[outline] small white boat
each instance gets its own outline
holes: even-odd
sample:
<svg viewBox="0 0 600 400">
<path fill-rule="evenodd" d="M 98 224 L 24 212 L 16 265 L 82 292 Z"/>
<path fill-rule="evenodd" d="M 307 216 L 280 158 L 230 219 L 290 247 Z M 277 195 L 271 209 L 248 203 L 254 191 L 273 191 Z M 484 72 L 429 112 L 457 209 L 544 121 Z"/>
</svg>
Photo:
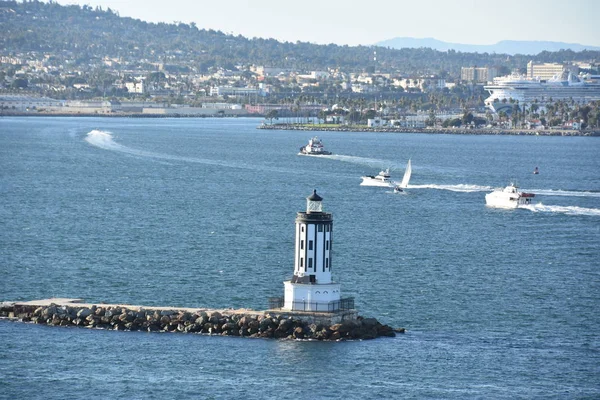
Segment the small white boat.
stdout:
<svg viewBox="0 0 600 400">
<path fill-rule="evenodd" d="M 408 184 L 410 180 L 412 172 L 411 164 L 411 160 L 409 158 L 403 178 L 400 184 L 395 186 L 394 188 L 394 192 L 397 193 L 401 192 L 406 188 L 408 187 Z"/>
<path fill-rule="evenodd" d="M 391 180 L 391 176 L 388 167 L 388 169 L 380 171 L 378 175 L 374 176 L 370 175 L 371 176 L 361 176 L 362 181 L 360 185 L 363 186 L 373 186 L 386 187 L 390 187 L 394 186 Z"/>
<path fill-rule="evenodd" d="M 331 155 L 332 153 L 328 151 L 325 151 L 324 147 L 321 140 L 317 136 L 311 138 L 306 146 L 301 147 L 300 150 L 299 155 Z"/>
<path fill-rule="evenodd" d="M 504 188 L 500 188 L 496 189 L 492 192 L 485 195 L 486 205 L 492 207 L 513 209 L 525 205 L 531 204 L 532 200 L 535 196 L 535 194 L 531 193 L 520 192 L 515 184 L 512 183 Z"/>
</svg>

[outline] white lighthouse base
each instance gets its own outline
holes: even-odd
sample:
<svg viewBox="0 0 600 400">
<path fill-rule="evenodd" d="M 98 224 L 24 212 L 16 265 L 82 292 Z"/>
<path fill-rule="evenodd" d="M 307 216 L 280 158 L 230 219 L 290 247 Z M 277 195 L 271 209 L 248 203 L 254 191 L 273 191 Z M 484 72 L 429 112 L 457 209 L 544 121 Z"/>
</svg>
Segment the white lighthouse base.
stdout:
<svg viewBox="0 0 600 400">
<path fill-rule="evenodd" d="M 318 284 L 313 284 L 293 283 L 290 281 L 284 281 L 284 302 L 283 309 L 293 311 L 331 312 L 336 312 L 340 310 L 340 283 Z"/>
</svg>

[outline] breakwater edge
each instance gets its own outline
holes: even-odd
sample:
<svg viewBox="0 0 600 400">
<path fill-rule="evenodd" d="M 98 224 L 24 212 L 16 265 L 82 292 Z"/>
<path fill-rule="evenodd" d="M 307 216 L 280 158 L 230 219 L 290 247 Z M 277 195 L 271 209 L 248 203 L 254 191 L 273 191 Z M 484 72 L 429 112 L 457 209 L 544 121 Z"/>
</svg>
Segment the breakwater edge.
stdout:
<svg viewBox="0 0 600 400">
<path fill-rule="evenodd" d="M 0 302 L 0 317 L 23 322 L 59 326 L 128 331 L 166 332 L 276 339 L 332 341 L 349 340 L 366 340 L 381 337 L 393 337 L 398 333 L 405 333 L 403 328 L 394 329 L 387 325 L 382 324 L 374 318 L 367 318 L 350 314 L 306 313 L 273 310 L 259 311 L 244 309 L 198 309 L 167 307 L 150 307 L 109 304 L 81 304 L 78 299 L 48 299 L 28 302 Z"/>
<path fill-rule="evenodd" d="M 393 133 L 413 133 L 436 134 L 478 135 L 491 135 L 498 136 L 502 135 L 521 136 L 591 136 L 600 137 L 600 130 L 570 130 L 562 129 L 538 130 L 516 129 L 508 129 L 470 128 L 466 129 L 456 128 L 427 128 L 387 127 L 376 127 L 356 126 L 352 125 L 346 126 L 329 126 L 298 124 L 260 124 L 256 129 L 277 130 L 323 131 L 344 132 L 370 132 Z"/>
</svg>

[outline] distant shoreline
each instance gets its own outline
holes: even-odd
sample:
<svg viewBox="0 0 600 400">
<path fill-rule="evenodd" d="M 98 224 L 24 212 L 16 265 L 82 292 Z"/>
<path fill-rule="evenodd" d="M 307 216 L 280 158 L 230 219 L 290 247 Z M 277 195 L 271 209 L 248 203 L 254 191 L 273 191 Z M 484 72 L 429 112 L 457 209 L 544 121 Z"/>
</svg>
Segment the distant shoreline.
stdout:
<svg viewBox="0 0 600 400">
<path fill-rule="evenodd" d="M 159 114 L 137 113 L 119 113 L 107 114 L 85 113 L 21 113 L 13 112 L 9 113 L 5 112 L 0 112 L 0 117 L 62 117 L 81 117 L 88 118 L 92 117 L 111 118 L 260 118 L 265 118 L 260 115 L 223 114 L 225 115 L 211 114 L 192 115 L 190 114 Z"/>
<path fill-rule="evenodd" d="M 541 130 L 481 128 L 466 129 L 462 128 L 434 128 L 384 127 L 370 127 L 350 125 L 346 126 L 325 126 L 318 124 L 311 125 L 301 124 L 264 124 L 257 125 L 257 129 L 278 130 L 321 131 L 344 132 L 365 132 L 398 133 L 446 134 L 469 135 L 481 135 L 534 136 L 566 136 L 589 137 L 600 137 L 600 130 L 583 130 L 549 129 Z M 86 113 L 36 113 L 0 112 L 0 118 L 5 117 L 58 117 L 89 118 L 93 117 L 110 118 L 141 118 L 145 119 L 166 118 L 199 118 L 203 119 L 208 118 L 214 119 L 229 118 L 248 118 L 263 119 L 264 116 L 255 114 L 249 115 L 219 115 L 215 114 L 207 115 L 171 114 L 167 115 L 157 114 L 133 113 L 104 114 Z"/>
<path fill-rule="evenodd" d="M 413 133 L 436 134 L 480 135 L 507 135 L 530 136 L 596 136 L 600 137 L 600 130 L 585 130 L 581 131 L 575 130 L 556 129 L 550 130 L 501 129 L 489 128 L 477 128 L 471 129 L 457 128 L 418 128 L 396 127 L 377 127 L 349 126 L 341 126 L 335 127 L 314 125 L 314 126 L 286 124 L 277 124 L 271 125 L 263 124 L 257 127 L 258 129 L 277 130 L 325 131 L 352 132 L 370 132 L 393 133 Z"/>
</svg>

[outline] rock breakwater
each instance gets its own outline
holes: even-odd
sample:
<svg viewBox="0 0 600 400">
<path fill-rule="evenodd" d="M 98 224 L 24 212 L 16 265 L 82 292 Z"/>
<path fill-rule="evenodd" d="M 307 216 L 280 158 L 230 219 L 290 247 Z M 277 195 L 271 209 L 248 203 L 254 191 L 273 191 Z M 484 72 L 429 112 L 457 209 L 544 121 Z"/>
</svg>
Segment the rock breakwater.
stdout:
<svg viewBox="0 0 600 400">
<path fill-rule="evenodd" d="M 172 332 L 257 338 L 296 339 L 333 341 L 340 340 L 366 340 L 384 336 L 393 337 L 396 332 L 404 333 L 404 329 L 394 329 L 381 323 L 374 318 L 359 317 L 332 324 L 312 323 L 308 320 L 285 314 L 234 310 L 230 313 L 215 310 L 159 309 L 110 305 L 97 305 L 85 306 L 74 304 L 61 305 L 52 303 L 40 306 L 11 303 L 3 303 L 0 307 L 0 316 L 25 322 L 55 326 L 67 326 L 128 331 Z"/>
<path fill-rule="evenodd" d="M 388 127 L 371 127 L 346 125 L 334 126 L 306 125 L 284 124 L 262 124 L 257 127 L 258 129 L 277 130 L 325 131 L 346 132 L 368 132 L 391 133 L 415 133 L 438 134 L 475 135 L 507 135 L 530 136 L 600 136 L 600 131 L 596 130 L 577 130 L 557 129 L 535 130 L 520 129 L 474 128 L 430 128 Z"/>
</svg>

